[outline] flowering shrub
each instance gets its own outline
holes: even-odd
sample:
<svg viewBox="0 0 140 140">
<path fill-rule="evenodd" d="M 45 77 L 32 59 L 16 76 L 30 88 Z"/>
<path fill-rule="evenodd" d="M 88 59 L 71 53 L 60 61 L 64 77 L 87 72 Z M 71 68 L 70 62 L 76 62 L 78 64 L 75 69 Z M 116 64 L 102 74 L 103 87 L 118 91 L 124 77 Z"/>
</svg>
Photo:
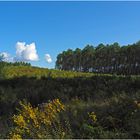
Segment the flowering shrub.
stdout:
<svg viewBox="0 0 140 140">
<path fill-rule="evenodd" d="M 90 112 L 92 113 L 88 113 L 89 118 L 94 122 L 98 121 L 97 120 L 97 118 L 95 112 Z"/>
<path fill-rule="evenodd" d="M 18 114 L 13 116 L 13 120 L 15 125 L 13 129 L 10 133 L 10 138 L 14 139 L 27 138 L 54 138 L 52 137 L 59 138 L 64 138 L 66 134 L 65 129 L 60 123 L 58 114 L 62 111 L 66 110 L 65 109 L 64 105 L 58 100 L 60 99 L 56 99 L 46 104 L 43 104 L 39 106 L 34 108 L 30 103 L 26 103 L 20 102 L 21 109 L 17 110 L 20 112 Z"/>
</svg>

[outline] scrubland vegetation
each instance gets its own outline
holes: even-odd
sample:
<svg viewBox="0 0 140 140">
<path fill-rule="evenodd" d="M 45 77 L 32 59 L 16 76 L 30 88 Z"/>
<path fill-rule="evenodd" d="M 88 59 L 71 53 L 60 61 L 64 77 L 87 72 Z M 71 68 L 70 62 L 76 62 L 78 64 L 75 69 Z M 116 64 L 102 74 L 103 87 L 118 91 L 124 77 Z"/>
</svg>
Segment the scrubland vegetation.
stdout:
<svg viewBox="0 0 140 140">
<path fill-rule="evenodd" d="M 15 132 L 13 136 L 18 136 L 24 138 L 139 138 L 140 136 L 139 131 L 140 133 L 140 121 L 139 117 L 140 113 L 140 102 L 139 104 L 140 96 L 140 80 L 139 76 L 135 76 L 97 75 L 91 74 L 86 77 L 72 77 L 68 78 L 64 77 L 57 77 L 53 78 L 49 75 L 45 77 L 43 76 L 39 78 L 34 76 L 13 77 L 10 79 L 1 79 L 0 82 L 0 126 L 0 130 L 1 138 L 9 138 L 9 134 L 14 131 Z M 53 122 L 55 125 L 44 126 L 39 122 L 41 129 L 37 128 L 33 130 L 29 130 L 29 135 L 27 132 L 23 132 L 23 134 L 17 133 L 18 129 L 20 132 L 19 126 L 13 122 L 12 118 L 14 114 L 19 114 L 16 108 L 20 108 L 19 102 L 24 100 L 29 103 L 33 106 L 33 111 L 38 107 L 44 103 L 48 103 L 49 100 L 53 101 L 58 98 L 65 106 L 65 110 L 57 114 L 57 122 Z M 31 129 L 34 127 L 31 127 L 34 120 L 30 117 L 30 125 L 27 126 L 27 129 Z M 19 72 L 21 68 L 22 74 L 24 74 L 22 70 L 24 66 L 21 67 L 19 67 Z M 68 126 L 65 126 L 63 119 L 66 121 Z M 34 114 L 37 119 L 40 115 Z M 22 117 L 27 122 L 27 118 Z M 21 113 L 25 111 L 20 110 Z M 51 129 L 54 132 L 50 132 Z M 15 67 L 16 72 L 17 67 Z M 16 133 L 14 130 L 16 129 Z"/>
<path fill-rule="evenodd" d="M 15 139 L 24 138 L 79 138 L 120 138 L 140 138 L 140 78 L 139 74 L 135 75 L 126 74 L 117 75 L 117 72 L 104 74 L 103 72 L 90 73 L 66 71 L 62 70 L 51 70 L 43 68 L 33 67 L 27 63 L 12 63 L 0 62 L 0 138 L 11 138 Z"/>
</svg>

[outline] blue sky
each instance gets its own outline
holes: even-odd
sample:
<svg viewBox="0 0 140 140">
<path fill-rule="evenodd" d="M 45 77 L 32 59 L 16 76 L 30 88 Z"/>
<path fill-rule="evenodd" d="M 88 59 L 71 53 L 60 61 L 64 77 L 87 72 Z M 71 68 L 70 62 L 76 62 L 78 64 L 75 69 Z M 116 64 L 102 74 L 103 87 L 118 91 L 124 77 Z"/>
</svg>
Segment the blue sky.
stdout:
<svg viewBox="0 0 140 140">
<path fill-rule="evenodd" d="M 95 46 L 101 43 L 109 44 L 114 42 L 118 42 L 122 45 L 129 44 L 136 42 L 140 39 L 140 2 L 120 2 L 122 1 L 114 2 L 66 2 L 61 2 L 0 2 L 0 52 L 8 52 L 12 56 L 16 56 L 16 48 L 15 46 L 17 42 L 26 42 L 26 44 L 30 44 L 34 42 L 36 47 L 37 53 L 39 57 L 39 60 L 34 62 L 32 60 L 30 64 L 45 67 L 52 68 L 55 66 L 55 62 L 57 54 L 69 48 L 73 49 L 77 48 L 83 48 L 87 44 L 91 44 Z M 44 54 L 49 54 L 52 58 L 52 63 L 47 63 L 44 58 Z"/>
</svg>

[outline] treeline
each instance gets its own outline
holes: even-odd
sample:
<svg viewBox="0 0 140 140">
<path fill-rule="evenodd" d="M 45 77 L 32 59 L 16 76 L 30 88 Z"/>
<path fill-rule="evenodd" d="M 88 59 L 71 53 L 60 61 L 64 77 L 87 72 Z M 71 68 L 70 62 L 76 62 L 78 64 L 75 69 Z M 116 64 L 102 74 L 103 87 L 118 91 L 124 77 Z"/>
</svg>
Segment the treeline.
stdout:
<svg viewBox="0 0 140 140">
<path fill-rule="evenodd" d="M 117 43 L 112 44 L 108 45 L 100 44 L 96 47 L 95 47 L 91 45 L 87 45 L 85 48 L 81 49 L 78 48 L 74 50 L 69 49 L 66 51 L 61 52 L 63 53 L 58 54 L 56 64 L 56 69 L 63 70 L 75 71 L 90 72 L 105 73 L 130 75 L 131 74 L 140 74 L 140 42 L 138 42 L 131 45 L 123 46 L 121 46 Z"/>
<path fill-rule="evenodd" d="M 1 61 L 0 59 L 0 68 L 2 68 L 6 66 L 31 66 L 31 64 L 26 62 L 17 62 L 11 63 L 13 62 L 9 62 Z"/>
</svg>

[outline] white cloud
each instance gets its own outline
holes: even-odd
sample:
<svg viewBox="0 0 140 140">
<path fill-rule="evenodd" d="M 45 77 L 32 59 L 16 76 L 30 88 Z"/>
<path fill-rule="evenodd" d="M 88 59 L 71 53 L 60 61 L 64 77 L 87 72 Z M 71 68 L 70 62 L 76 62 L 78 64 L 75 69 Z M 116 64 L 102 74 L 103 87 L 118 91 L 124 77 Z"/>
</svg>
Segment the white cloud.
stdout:
<svg viewBox="0 0 140 140">
<path fill-rule="evenodd" d="M 5 61 L 9 61 L 9 62 L 13 60 L 13 58 L 9 56 L 11 55 L 6 52 L 2 52 L 1 51 L 0 56 L 2 56 L 2 60 Z"/>
<path fill-rule="evenodd" d="M 53 62 L 52 61 L 52 59 L 50 55 L 49 54 L 45 54 L 45 60 L 49 63 Z"/>
<path fill-rule="evenodd" d="M 29 45 L 24 42 L 17 42 L 16 45 L 16 54 L 15 61 L 38 61 L 39 59 L 36 48 L 35 43 L 33 43 L 29 44 Z"/>
</svg>

